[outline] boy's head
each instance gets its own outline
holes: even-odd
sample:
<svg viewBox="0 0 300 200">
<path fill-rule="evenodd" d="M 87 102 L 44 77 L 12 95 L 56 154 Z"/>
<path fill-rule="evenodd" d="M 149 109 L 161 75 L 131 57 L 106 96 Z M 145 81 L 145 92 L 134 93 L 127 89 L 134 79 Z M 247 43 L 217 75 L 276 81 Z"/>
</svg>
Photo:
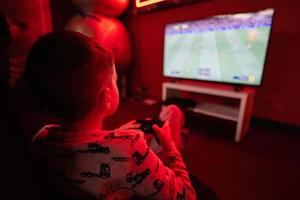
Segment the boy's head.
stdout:
<svg viewBox="0 0 300 200">
<path fill-rule="evenodd" d="M 106 115 L 111 114 L 116 108 L 118 104 L 118 93 L 116 85 L 116 73 L 114 67 L 112 54 L 102 47 L 93 39 L 76 32 L 67 31 L 55 32 L 49 33 L 39 39 L 32 47 L 28 55 L 26 64 L 27 72 L 26 70 L 29 85 L 34 95 L 40 103 L 49 108 L 52 112 L 65 120 L 72 121 L 78 120 L 84 117 L 96 107 Z"/>
</svg>

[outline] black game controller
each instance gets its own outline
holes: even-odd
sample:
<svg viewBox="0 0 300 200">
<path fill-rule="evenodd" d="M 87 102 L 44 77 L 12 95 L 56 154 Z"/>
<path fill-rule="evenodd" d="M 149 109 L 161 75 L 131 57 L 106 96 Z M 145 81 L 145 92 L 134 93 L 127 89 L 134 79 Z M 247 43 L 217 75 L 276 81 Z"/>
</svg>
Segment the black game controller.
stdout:
<svg viewBox="0 0 300 200">
<path fill-rule="evenodd" d="M 158 119 L 140 119 L 135 121 L 137 121 L 137 123 L 141 124 L 140 128 L 138 128 L 146 134 L 154 134 L 154 135 L 156 139 L 158 144 L 160 144 L 159 138 L 158 137 L 156 133 L 153 129 L 152 126 L 156 124 L 157 126 L 162 127 L 164 124 L 164 122 Z"/>
</svg>

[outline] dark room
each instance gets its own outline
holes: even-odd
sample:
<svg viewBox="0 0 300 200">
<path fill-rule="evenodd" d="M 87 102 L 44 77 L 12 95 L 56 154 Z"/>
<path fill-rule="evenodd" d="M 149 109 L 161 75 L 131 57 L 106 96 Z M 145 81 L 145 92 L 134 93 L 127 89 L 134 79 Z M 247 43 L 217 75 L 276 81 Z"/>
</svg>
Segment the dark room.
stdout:
<svg viewBox="0 0 300 200">
<path fill-rule="evenodd" d="M 274 0 L 108 0 L 0 0 L 0 103 L 2 138 L 1 147 L 4 157 L 1 163 L 2 178 L 2 199 L 57 200 L 119 200 L 123 199 L 225 200 L 300 200 L 299 182 L 300 178 L 300 65 L 298 59 L 300 55 L 300 2 L 292 0 L 280 1 Z"/>
</svg>

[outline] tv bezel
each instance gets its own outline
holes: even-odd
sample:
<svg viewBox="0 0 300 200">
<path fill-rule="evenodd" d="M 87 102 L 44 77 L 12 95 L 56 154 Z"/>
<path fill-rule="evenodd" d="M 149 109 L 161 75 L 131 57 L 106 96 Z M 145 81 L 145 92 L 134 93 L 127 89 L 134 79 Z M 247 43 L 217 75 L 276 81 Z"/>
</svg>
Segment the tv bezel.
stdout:
<svg viewBox="0 0 300 200">
<path fill-rule="evenodd" d="M 269 50 L 270 43 L 272 32 L 274 20 L 275 13 L 276 13 L 274 8 L 264 8 L 266 9 L 262 9 L 254 11 L 244 12 L 240 12 L 228 14 L 229 13 L 225 14 L 214 15 L 212 16 L 199 19 L 176 21 L 169 23 L 165 24 L 164 32 L 163 47 L 163 67 L 162 65 L 163 71 L 163 77 L 168 78 L 183 80 L 188 80 L 200 82 L 215 83 L 222 84 L 231 85 L 235 87 L 249 86 L 250 87 L 258 87 L 262 86 L 264 79 L 265 72 L 267 59 Z M 261 81 L 257 84 L 238 83 L 225 81 L 210 80 L 202 79 L 197 79 L 180 77 L 166 76 L 164 72 L 165 48 L 165 35 L 166 27 L 169 25 L 188 22 L 199 21 L 210 19 L 216 17 L 220 15 L 234 15 L 239 14 L 256 13 L 261 11 L 268 10 L 268 9 L 272 9 L 273 10 L 272 21 L 269 34 L 265 56 L 262 73 L 261 74 Z"/>
</svg>

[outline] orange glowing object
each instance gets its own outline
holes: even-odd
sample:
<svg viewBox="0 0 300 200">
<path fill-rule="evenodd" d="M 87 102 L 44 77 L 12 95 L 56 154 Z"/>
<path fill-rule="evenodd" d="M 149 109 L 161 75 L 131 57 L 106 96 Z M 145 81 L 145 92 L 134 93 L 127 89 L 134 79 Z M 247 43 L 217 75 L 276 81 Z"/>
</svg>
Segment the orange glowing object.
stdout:
<svg viewBox="0 0 300 200">
<path fill-rule="evenodd" d="M 141 0 L 136 0 L 136 7 L 139 8 L 147 6 L 153 4 L 164 1 L 166 0 L 143 0 L 145 1 Z"/>
</svg>

